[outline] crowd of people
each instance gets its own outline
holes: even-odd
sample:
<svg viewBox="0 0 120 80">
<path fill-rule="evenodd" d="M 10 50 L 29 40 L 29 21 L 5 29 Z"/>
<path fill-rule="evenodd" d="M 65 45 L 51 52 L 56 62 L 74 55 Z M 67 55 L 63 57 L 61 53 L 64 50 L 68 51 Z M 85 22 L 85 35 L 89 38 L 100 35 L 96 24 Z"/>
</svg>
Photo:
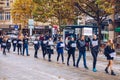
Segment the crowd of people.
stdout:
<svg viewBox="0 0 120 80">
<path fill-rule="evenodd" d="M 64 59 L 64 50 L 67 50 L 68 54 L 67 61 L 67 66 L 70 66 L 69 61 L 72 55 L 73 62 L 73 66 L 78 68 L 79 67 L 79 63 L 82 56 L 83 56 L 83 60 L 84 66 L 85 69 L 89 69 L 87 65 L 86 54 L 86 47 L 88 47 L 89 46 L 91 50 L 90 49 L 93 59 L 93 72 L 97 72 L 96 66 L 97 62 L 97 58 L 99 51 L 100 47 L 98 39 L 96 35 L 92 36 L 94 37 L 88 40 L 90 41 L 86 41 L 85 37 L 84 35 L 79 38 L 80 39 L 75 40 L 75 38 L 71 36 L 66 38 L 65 42 L 62 37 L 58 37 L 53 39 L 51 36 L 47 35 L 41 35 L 40 37 L 36 37 L 33 43 L 35 52 L 34 54 L 34 58 L 38 58 L 38 51 L 40 47 L 41 47 L 43 58 L 44 60 L 47 55 L 48 55 L 48 61 L 51 62 L 52 57 L 51 59 L 52 54 L 54 54 L 55 50 L 54 52 L 55 48 L 57 52 L 57 61 L 59 64 L 59 59 L 61 55 L 61 57 L 62 63 L 65 64 Z M 1 48 L 3 52 L 4 55 L 6 55 L 6 51 L 10 52 L 11 46 L 13 46 L 13 52 L 14 54 L 17 49 L 18 56 L 19 55 L 23 55 L 23 57 L 26 49 L 26 56 L 30 56 L 28 48 L 29 46 L 29 39 L 31 39 L 27 36 L 29 35 L 24 35 L 24 37 L 21 33 L 20 35 L 19 33 L 18 38 L 15 38 L 11 39 L 10 37 L 6 36 L 0 36 L 0 40 Z M 108 64 L 106 68 L 105 67 L 105 71 L 108 75 L 109 71 L 108 71 L 110 67 L 111 73 L 111 75 L 116 75 L 113 70 L 112 68 L 113 64 L 113 62 L 115 55 L 115 49 L 114 44 L 112 40 L 108 40 L 108 41 L 103 49 L 104 49 L 103 52 L 106 57 L 108 61 Z M 75 55 L 76 47 L 79 51 L 79 53 L 77 61 L 75 61 Z M 56 41 L 58 42 L 53 42 Z"/>
</svg>

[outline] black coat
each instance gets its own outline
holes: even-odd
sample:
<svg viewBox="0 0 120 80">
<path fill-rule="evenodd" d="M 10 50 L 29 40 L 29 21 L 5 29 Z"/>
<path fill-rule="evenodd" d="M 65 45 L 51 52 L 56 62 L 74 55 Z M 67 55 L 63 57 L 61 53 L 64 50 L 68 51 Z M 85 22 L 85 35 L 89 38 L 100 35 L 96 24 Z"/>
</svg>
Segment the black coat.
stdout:
<svg viewBox="0 0 120 80">
<path fill-rule="evenodd" d="M 112 53 L 116 51 L 109 46 L 106 46 L 104 50 L 104 54 L 107 58 L 107 60 L 113 60 L 113 57 L 110 56 L 111 52 Z"/>
<path fill-rule="evenodd" d="M 79 52 L 85 52 L 86 50 L 86 42 L 83 40 L 78 40 L 77 43 L 77 47 L 79 50 Z"/>
</svg>

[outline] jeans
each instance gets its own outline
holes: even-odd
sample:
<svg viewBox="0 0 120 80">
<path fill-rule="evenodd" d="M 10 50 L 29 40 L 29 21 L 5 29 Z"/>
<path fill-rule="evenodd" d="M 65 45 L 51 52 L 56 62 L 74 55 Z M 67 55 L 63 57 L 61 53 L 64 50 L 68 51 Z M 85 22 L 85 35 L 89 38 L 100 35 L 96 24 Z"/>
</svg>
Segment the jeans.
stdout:
<svg viewBox="0 0 120 80">
<path fill-rule="evenodd" d="M 97 59 L 98 53 L 99 52 L 92 49 L 91 51 L 93 58 L 93 69 L 97 68 L 96 67 Z"/>
<path fill-rule="evenodd" d="M 23 56 L 26 48 L 26 55 L 28 56 L 29 55 L 28 52 L 28 45 L 23 45 Z"/>
<path fill-rule="evenodd" d="M 87 67 L 86 62 L 86 52 L 79 52 L 79 55 L 76 66 L 80 65 L 79 64 L 79 62 L 82 56 L 83 56 L 84 67 Z"/>
</svg>

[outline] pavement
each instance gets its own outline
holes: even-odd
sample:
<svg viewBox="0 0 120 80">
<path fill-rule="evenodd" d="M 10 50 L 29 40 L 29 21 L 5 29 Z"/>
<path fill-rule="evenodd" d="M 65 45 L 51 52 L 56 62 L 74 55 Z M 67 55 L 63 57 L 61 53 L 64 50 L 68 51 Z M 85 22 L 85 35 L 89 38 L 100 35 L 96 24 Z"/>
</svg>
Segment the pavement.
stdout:
<svg viewBox="0 0 120 80">
<path fill-rule="evenodd" d="M 83 61 L 82 57 L 79 66 L 79 68 L 76 68 L 72 66 L 72 57 L 70 61 L 70 66 L 67 66 L 66 64 L 62 64 L 61 57 L 58 64 L 56 61 L 56 57 L 57 57 L 56 51 L 54 55 L 52 55 L 52 62 L 48 62 L 47 59 L 48 56 L 46 54 L 46 59 L 45 61 L 42 57 L 42 53 L 41 50 L 39 50 L 38 59 L 36 59 L 33 57 L 34 53 L 34 50 L 32 46 L 29 49 L 30 56 L 27 56 L 17 55 L 17 53 L 13 53 L 12 51 L 5 56 L 5 54 L 4 56 L 0 50 L 0 80 L 120 80 L 120 56 L 117 56 L 114 61 L 114 67 L 113 65 L 114 71 L 115 71 L 117 75 L 115 76 L 111 76 L 110 74 L 106 74 L 104 71 L 105 68 L 107 64 L 107 61 L 104 55 L 100 53 L 98 56 L 97 69 L 98 70 L 97 72 L 93 72 L 92 69 L 92 57 L 90 52 L 87 52 L 87 64 L 89 68 L 89 70 L 84 69 L 83 65 Z M 66 63 L 67 57 L 67 52 L 64 53 L 65 59 L 65 63 Z M 76 61 L 78 56 L 78 51 L 76 51 Z"/>
</svg>

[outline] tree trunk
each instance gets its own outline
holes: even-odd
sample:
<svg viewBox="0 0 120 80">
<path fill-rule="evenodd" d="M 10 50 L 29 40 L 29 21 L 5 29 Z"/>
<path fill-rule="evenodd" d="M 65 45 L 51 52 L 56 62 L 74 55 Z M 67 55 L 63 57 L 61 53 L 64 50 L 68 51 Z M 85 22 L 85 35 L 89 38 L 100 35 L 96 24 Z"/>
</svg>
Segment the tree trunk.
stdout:
<svg viewBox="0 0 120 80">
<path fill-rule="evenodd" d="M 102 41 L 101 34 L 101 25 L 100 21 L 97 21 L 98 31 L 98 35 L 99 45 L 101 45 L 101 39 Z"/>
</svg>

